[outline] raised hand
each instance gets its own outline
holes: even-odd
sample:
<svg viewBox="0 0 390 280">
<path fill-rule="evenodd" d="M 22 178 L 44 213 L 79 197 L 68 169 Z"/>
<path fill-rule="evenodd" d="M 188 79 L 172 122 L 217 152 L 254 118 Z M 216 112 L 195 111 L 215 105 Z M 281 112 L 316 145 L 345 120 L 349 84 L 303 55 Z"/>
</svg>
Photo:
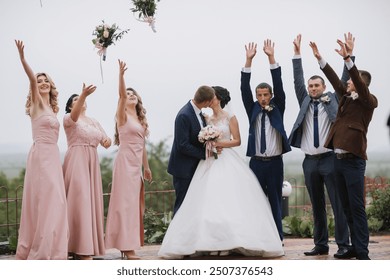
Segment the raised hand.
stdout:
<svg viewBox="0 0 390 280">
<path fill-rule="evenodd" d="M 353 55 L 354 44 L 355 42 L 355 37 L 353 37 L 353 36 L 349 31 L 348 34 L 344 34 L 346 48 L 347 52 L 349 55 Z"/>
<path fill-rule="evenodd" d="M 321 60 L 322 58 L 322 56 L 321 56 L 317 46 L 315 42 L 310 42 L 309 45 L 312 48 L 313 54 L 317 60 Z"/>
<path fill-rule="evenodd" d="M 96 90 L 96 86 L 92 85 L 90 85 L 86 87 L 85 84 L 86 83 L 83 83 L 83 87 L 81 95 L 85 96 L 86 97 L 88 96 Z"/>
<path fill-rule="evenodd" d="M 296 55 L 300 55 L 301 39 L 301 34 L 298 34 L 296 38 L 295 38 L 293 42 L 294 48 L 294 54 Z"/>
<path fill-rule="evenodd" d="M 23 41 L 19 40 L 15 40 L 15 43 L 18 49 L 19 55 L 21 60 L 24 60 L 24 46 Z"/>
<path fill-rule="evenodd" d="M 347 46 L 346 46 L 347 44 L 338 39 L 337 41 L 338 45 L 339 43 L 340 49 L 335 49 L 335 50 L 338 54 L 344 58 L 348 56 Z"/>
<path fill-rule="evenodd" d="M 118 59 L 119 65 L 119 69 L 120 75 L 124 75 L 124 74 L 127 69 L 126 63 Z"/>
<path fill-rule="evenodd" d="M 256 55 L 257 51 L 257 44 L 253 43 L 255 42 L 251 42 L 247 45 L 245 45 L 246 54 L 246 58 L 252 60 L 255 55 Z"/>
<path fill-rule="evenodd" d="M 274 43 L 269 39 L 265 40 L 264 43 L 263 50 L 264 52 L 268 57 L 273 56 L 274 56 L 274 49 L 275 43 Z"/>
</svg>

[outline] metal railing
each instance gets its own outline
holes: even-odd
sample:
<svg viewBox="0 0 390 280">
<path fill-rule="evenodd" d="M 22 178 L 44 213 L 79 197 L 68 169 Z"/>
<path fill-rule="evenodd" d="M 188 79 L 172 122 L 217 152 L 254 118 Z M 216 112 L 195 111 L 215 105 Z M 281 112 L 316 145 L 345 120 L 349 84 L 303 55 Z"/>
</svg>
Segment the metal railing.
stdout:
<svg viewBox="0 0 390 280">
<path fill-rule="evenodd" d="M 0 186 L 0 242 L 7 241 L 10 236 L 17 236 L 19 225 L 23 186 L 17 187 L 10 195 L 8 188 L 5 186 Z M 154 210 L 159 216 L 172 211 L 175 198 L 175 194 L 173 189 L 168 189 L 164 190 L 149 190 L 145 191 L 145 207 Z M 292 192 L 288 199 L 288 215 L 293 216 L 299 216 L 304 215 L 311 211 L 311 205 L 309 196 L 305 186 L 297 186 L 296 180 L 293 178 L 288 179 L 292 187 Z M 389 183 L 387 178 L 380 177 L 370 178 L 366 177 L 365 180 L 365 190 L 368 194 L 372 190 L 382 188 L 389 187 Z M 111 187 L 109 183 L 103 195 L 104 202 L 105 216 L 107 212 Z M 332 213 L 332 209 L 328 197 L 326 200 L 328 213 Z M 366 196 L 367 202 L 369 204 L 373 198 Z"/>
</svg>

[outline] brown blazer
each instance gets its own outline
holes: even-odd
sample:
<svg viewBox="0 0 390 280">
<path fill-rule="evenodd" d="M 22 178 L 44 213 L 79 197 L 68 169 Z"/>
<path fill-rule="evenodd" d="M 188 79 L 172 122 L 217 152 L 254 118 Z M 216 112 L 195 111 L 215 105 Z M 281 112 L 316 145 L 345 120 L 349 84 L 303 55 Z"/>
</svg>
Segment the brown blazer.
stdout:
<svg viewBox="0 0 390 280">
<path fill-rule="evenodd" d="M 370 121 L 371 121 L 374 109 L 378 106 L 377 98 L 371 93 L 361 78 L 358 70 L 355 65 L 348 71 L 358 94 L 358 98 L 354 100 L 352 98 L 346 89 L 346 85 L 342 83 L 342 82 L 334 71 L 327 63 L 326 65 L 322 70 L 332 85 L 337 94 L 339 101 L 337 116 L 335 121 L 332 125 L 324 146 L 331 149 L 339 148 L 347 151 L 363 159 L 367 160 L 367 156 L 366 152 L 367 146 L 367 139 L 366 137 Z"/>
</svg>

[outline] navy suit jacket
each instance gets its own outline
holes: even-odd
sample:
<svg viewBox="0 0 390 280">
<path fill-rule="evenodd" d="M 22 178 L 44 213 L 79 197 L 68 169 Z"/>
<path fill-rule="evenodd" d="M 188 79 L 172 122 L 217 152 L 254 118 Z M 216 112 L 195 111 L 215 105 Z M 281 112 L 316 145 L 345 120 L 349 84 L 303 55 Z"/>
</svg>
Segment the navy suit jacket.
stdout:
<svg viewBox="0 0 390 280">
<path fill-rule="evenodd" d="M 302 64 L 302 59 L 293 59 L 294 86 L 296 95 L 300 108 L 297 118 L 293 126 L 291 133 L 289 137 L 289 142 L 291 146 L 299 148 L 301 147 L 302 135 L 302 125 L 304 121 L 307 111 L 310 105 L 311 99 L 306 88 L 303 69 Z M 337 112 L 339 103 L 337 93 L 327 92 L 322 95 L 324 96 L 328 96 L 330 102 L 323 102 L 323 105 L 326 112 L 331 123 L 333 124 L 336 119 Z M 349 73 L 346 67 L 344 66 L 342 77 L 341 79 L 344 84 L 349 80 Z M 356 58 L 352 57 L 353 62 Z"/>
<path fill-rule="evenodd" d="M 268 114 L 271 126 L 281 134 L 282 138 L 282 154 L 291 151 L 291 150 L 284 127 L 283 119 L 285 108 L 285 102 L 286 96 L 283 87 L 281 76 L 281 67 L 271 70 L 272 80 L 273 80 L 274 96 L 270 102 L 270 106 L 275 107 Z M 258 101 L 254 101 L 250 85 L 251 73 L 241 72 L 241 91 L 242 99 L 249 121 L 249 132 L 247 150 L 246 156 L 252 157 L 256 155 L 256 135 L 255 126 L 257 117 L 262 112 L 262 108 Z"/>
<path fill-rule="evenodd" d="M 205 159 L 205 149 L 203 144 L 199 142 L 198 137 L 201 127 L 196 114 L 190 102 L 190 100 L 178 113 L 175 120 L 174 139 L 168 165 L 168 173 L 177 177 L 191 179 L 194 174 L 198 164 L 201 159 Z"/>
</svg>

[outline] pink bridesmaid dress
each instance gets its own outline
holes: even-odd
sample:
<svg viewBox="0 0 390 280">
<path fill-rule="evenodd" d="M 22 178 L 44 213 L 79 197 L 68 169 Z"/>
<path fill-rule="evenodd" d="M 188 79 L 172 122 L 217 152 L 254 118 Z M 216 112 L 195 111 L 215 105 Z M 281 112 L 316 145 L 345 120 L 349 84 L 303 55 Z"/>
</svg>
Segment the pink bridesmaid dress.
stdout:
<svg viewBox="0 0 390 280">
<path fill-rule="evenodd" d="M 142 163 L 145 140 L 145 129 L 138 123 L 128 119 L 123 126 L 118 127 L 120 144 L 113 168 L 113 179 L 107 219 L 105 239 L 106 248 L 115 248 L 121 251 L 127 251 L 140 249 L 144 241 L 143 215 L 144 211 L 144 192 L 142 174 Z"/>
<path fill-rule="evenodd" d="M 60 126 L 56 117 L 51 114 L 45 114 L 31 121 L 32 123 L 32 134 L 34 142 L 30 150 L 27 161 L 24 183 L 23 197 L 16 259 L 49 260 L 65 260 L 68 256 L 68 228 L 66 202 L 65 190 L 63 178 L 60 154 L 57 144 Z"/>
<path fill-rule="evenodd" d="M 68 148 L 64 160 L 63 168 L 68 210 L 69 231 L 70 231 L 68 251 L 76 254 L 90 256 L 105 255 L 104 238 L 104 213 L 102 183 L 99 160 L 97 152 L 97 146 L 107 137 L 104 131 L 98 122 L 94 119 L 90 119 L 91 123 L 86 123 L 79 119 L 76 123 L 71 118 L 69 113 L 64 116 L 64 127 L 67 138 Z"/>
</svg>

